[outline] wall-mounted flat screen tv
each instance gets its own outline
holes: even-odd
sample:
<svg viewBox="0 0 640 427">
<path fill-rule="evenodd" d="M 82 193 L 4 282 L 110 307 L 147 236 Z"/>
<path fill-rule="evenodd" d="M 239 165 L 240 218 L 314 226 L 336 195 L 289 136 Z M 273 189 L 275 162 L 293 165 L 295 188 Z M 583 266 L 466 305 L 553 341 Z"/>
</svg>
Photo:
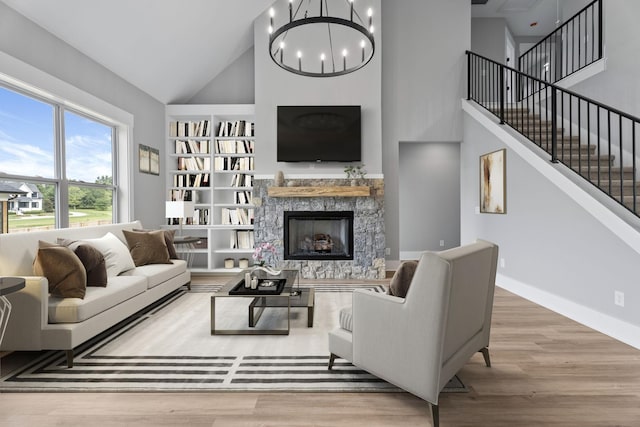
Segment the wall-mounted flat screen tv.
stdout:
<svg viewBox="0 0 640 427">
<path fill-rule="evenodd" d="M 361 161 L 361 106 L 278 106 L 277 117 L 277 162 L 345 162 Z"/>
</svg>

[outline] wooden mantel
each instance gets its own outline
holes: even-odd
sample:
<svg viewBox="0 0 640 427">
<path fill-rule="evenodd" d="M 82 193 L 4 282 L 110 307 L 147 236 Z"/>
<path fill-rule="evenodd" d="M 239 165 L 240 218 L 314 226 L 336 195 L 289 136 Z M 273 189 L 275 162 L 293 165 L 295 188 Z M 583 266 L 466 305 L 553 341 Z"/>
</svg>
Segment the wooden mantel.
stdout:
<svg viewBox="0 0 640 427">
<path fill-rule="evenodd" d="M 369 186 L 302 186 L 298 187 L 270 187 L 266 190 L 269 197 L 369 197 L 371 193 Z"/>
</svg>

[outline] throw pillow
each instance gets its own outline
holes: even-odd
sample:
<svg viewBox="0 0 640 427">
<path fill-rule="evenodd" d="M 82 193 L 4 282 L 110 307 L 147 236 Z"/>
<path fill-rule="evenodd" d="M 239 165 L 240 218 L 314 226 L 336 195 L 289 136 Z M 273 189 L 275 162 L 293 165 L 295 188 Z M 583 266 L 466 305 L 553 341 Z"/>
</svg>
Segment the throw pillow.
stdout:
<svg viewBox="0 0 640 427">
<path fill-rule="evenodd" d="M 89 244 L 74 240 L 58 238 L 56 242 L 60 245 L 68 247 L 76 254 L 82 263 L 86 271 L 87 281 L 87 286 L 106 287 L 108 281 L 105 258 L 99 250 Z"/>
<path fill-rule="evenodd" d="M 34 275 L 47 277 L 48 282 L 49 292 L 53 297 L 68 298 L 79 298 L 83 299 L 86 293 L 86 273 L 81 261 L 72 250 L 67 247 L 57 245 L 39 240 L 39 246 L 33 266 Z"/>
<path fill-rule="evenodd" d="M 116 276 L 122 272 L 135 268 L 135 265 L 128 248 L 121 240 L 112 233 L 110 232 L 100 238 L 79 240 L 78 242 L 82 242 L 87 243 L 93 246 L 101 252 L 105 259 L 106 268 L 108 277 Z"/>
<path fill-rule="evenodd" d="M 162 230 L 164 233 L 165 244 L 166 244 L 170 259 L 180 259 L 177 254 L 174 243 L 175 234 L 176 230 Z M 143 232 L 155 231 L 156 230 L 136 229 L 132 231 Z"/>
<path fill-rule="evenodd" d="M 399 266 L 391 280 L 388 294 L 395 296 L 405 298 L 410 286 L 413 277 L 417 267 L 418 263 L 417 261 L 405 261 Z"/>
<path fill-rule="evenodd" d="M 152 231 L 148 232 L 142 232 L 123 230 L 123 233 L 127 242 L 132 257 L 136 266 L 141 266 L 149 264 L 166 264 L 171 263 L 165 240 L 165 235 L 163 230 Z"/>
</svg>

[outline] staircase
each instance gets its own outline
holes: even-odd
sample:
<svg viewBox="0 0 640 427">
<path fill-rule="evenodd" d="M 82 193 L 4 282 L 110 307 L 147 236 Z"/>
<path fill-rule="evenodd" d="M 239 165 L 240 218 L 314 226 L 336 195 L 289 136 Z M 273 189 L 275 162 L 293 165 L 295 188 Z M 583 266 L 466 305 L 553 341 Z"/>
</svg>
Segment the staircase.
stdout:
<svg viewBox="0 0 640 427">
<path fill-rule="evenodd" d="M 557 136 L 557 157 L 559 162 L 567 166 L 614 199 L 629 209 L 637 212 L 636 208 L 640 208 L 640 183 L 634 180 L 632 167 L 619 167 L 614 164 L 615 156 L 607 154 L 597 155 L 597 145 L 583 143 L 578 135 L 568 135 L 562 127 L 555 129 Z M 527 108 L 510 106 L 504 109 L 504 121 L 524 136 L 533 142 L 552 156 L 552 137 L 553 133 L 552 122 L 533 113 Z M 637 198 L 636 207 L 633 206 L 634 194 L 634 185 Z M 492 113 L 499 116 L 499 109 L 491 108 Z"/>
</svg>

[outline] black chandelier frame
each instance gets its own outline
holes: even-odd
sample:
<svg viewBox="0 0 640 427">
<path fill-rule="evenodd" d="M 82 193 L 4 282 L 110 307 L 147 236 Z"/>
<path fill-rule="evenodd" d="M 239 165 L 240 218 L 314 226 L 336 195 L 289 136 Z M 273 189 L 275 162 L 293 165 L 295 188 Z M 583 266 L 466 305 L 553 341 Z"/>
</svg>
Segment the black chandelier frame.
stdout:
<svg viewBox="0 0 640 427">
<path fill-rule="evenodd" d="M 333 77 L 345 75 L 358 70 L 362 68 L 370 62 L 374 55 L 375 51 L 375 41 L 372 32 L 367 28 L 353 21 L 353 11 L 352 11 L 350 20 L 342 18 L 322 15 L 324 9 L 320 7 L 321 16 L 307 17 L 298 19 L 294 19 L 290 12 L 290 21 L 271 33 L 269 39 L 269 53 L 272 60 L 280 67 L 292 73 L 308 77 Z M 279 60 L 275 57 L 281 49 L 280 46 L 273 50 L 273 45 L 280 35 L 287 32 L 292 29 L 310 24 L 332 24 L 345 26 L 357 31 L 369 40 L 371 47 L 369 55 L 362 60 L 358 65 L 338 71 L 320 72 L 304 71 L 301 67 L 297 68 L 288 65 L 281 60 L 281 55 Z M 331 47 L 331 55 L 333 61 L 333 47 Z M 322 7 L 323 0 L 320 1 Z"/>
</svg>

